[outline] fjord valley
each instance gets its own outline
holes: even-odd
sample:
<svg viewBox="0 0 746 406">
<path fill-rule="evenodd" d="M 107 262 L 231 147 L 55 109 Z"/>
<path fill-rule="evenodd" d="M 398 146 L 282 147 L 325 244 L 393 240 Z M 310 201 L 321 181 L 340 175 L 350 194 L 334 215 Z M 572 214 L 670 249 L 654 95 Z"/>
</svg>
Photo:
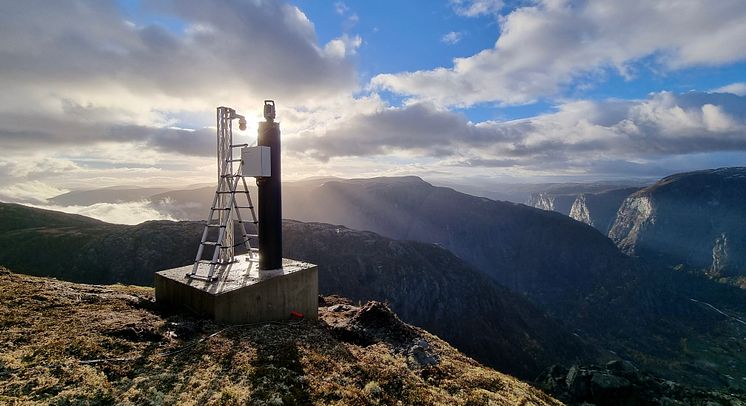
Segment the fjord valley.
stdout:
<svg viewBox="0 0 746 406">
<path fill-rule="evenodd" d="M 361 303 L 370 300 L 386 301 L 402 320 L 428 330 L 484 364 L 553 389 L 546 389 L 572 400 L 564 389 L 537 377 L 553 365 L 583 368 L 616 360 L 630 364 L 641 373 L 707 391 L 743 390 L 742 376 L 746 362 L 742 338 L 746 292 L 699 274 L 627 254 L 597 229 L 559 213 L 467 195 L 448 188 L 436 187 L 416 177 L 348 180 L 337 179 L 293 184 L 285 190 L 299 205 L 285 204 L 285 214 L 307 222 L 285 220 L 285 256 L 320 264 L 320 293 L 340 295 Z M 153 221 L 131 226 L 110 224 L 84 217 L 10 204 L 2 204 L 3 249 L 0 262 L 17 272 L 87 283 L 125 283 L 149 286 L 156 270 L 190 263 L 202 229 L 198 221 Z M 631 391 L 633 378 L 625 378 L 625 390 Z"/>
</svg>

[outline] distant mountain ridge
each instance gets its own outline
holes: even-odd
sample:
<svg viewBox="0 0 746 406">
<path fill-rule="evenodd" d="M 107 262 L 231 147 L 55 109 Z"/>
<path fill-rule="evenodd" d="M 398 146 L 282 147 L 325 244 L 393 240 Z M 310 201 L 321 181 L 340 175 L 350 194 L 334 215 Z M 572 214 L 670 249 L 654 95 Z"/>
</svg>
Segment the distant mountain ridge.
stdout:
<svg viewBox="0 0 746 406">
<path fill-rule="evenodd" d="M 115 203 L 137 201 L 148 200 L 151 196 L 167 192 L 170 188 L 134 187 L 111 187 L 106 188 L 82 191 L 74 191 L 59 195 L 52 198 L 48 199 L 49 203 L 62 206 L 86 206 L 98 203 Z"/>
</svg>

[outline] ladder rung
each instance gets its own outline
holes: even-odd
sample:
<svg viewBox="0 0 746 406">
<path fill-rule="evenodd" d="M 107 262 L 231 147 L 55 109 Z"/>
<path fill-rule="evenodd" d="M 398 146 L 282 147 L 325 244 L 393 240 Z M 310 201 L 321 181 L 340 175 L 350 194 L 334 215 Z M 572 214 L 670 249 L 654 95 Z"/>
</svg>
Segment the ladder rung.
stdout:
<svg viewBox="0 0 746 406">
<path fill-rule="evenodd" d="M 243 191 L 237 190 L 235 191 L 225 191 L 215 192 L 218 194 L 224 194 L 241 193 L 250 193 L 247 191 Z"/>
<path fill-rule="evenodd" d="M 226 226 L 227 225 L 215 224 L 207 224 L 204 226 L 208 227 L 212 227 L 225 228 Z"/>
<path fill-rule="evenodd" d="M 252 252 L 259 252 L 259 249 L 257 248 L 250 248 L 249 251 Z"/>
<path fill-rule="evenodd" d="M 258 221 L 252 221 L 242 220 L 237 222 L 239 223 L 256 224 L 258 224 Z"/>
<path fill-rule="evenodd" d="M 204 276 L 195 274 L 187 273 L 186 276 L 190 278 L 195 279 L 202 280 L 210 282 L 214 281 L 218 278 L 215 276 L 211 276 L 213 277 L 208 276 Z"/>
<path fill-rule="evenodd" d="M 231 146 L 232 148 L 243 147 L 248 147 L 249 144 L 232 144 Z"/>
<path fill-rule="evenodd" d="M 196 263 L 205 264 L 215 265 L 219 264 L 217 262 L 213 262 L 209 260 L 200 260 L 195 262 L 198 262 Z"/>
<path fill-rule="evenodd" d="M 235 206 L 235 207 L 240 209 L 243 208 L 248 209 L 252 209 L 255 207 L 251 206 Z"/>
<path fill-rule="evenodd" d="M 258 238 L 258 234 L 246 234 L 243 236 L 248 236 L 248 238 Z"/>
<path fill-rule="evenodd" d="M 242 160 L 240 159 L 231 159 L 229 160 L 227 159 L 224 161 L 229 162 L 239 162 Z"/>
<path fill-rule="evenodd" d="M 215 246 L 222 245 L 217 242 L 201 242 L 202 245 L 213 246 Z"/>
<path fill-rule="evenodd" d="M 230 210 L 233 208 L 225 208 L 211 207 L 212 210 Z"/>
</svg>

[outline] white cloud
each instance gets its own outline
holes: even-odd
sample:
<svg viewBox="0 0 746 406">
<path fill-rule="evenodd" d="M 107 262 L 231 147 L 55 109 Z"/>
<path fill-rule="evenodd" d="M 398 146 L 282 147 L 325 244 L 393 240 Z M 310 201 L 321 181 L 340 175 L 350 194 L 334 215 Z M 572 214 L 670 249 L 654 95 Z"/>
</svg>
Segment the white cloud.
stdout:
<svg viewBox="0 0 746 406">
<path fill-rule="evenodd" d="M 58 188 L 38 180 L 33 180 L 4 186 L 0 190 L 0 201 L 8 202 L 35 203 L 44 203 L 47 199 L 58 195 L 67 192 L 67 190 Z"/>
<path fill-rule="evenodd" d="M 746 49 L 741 42 L 746 36 L 746 3 L 741 0 L 724 0 L 716 2 L 684 1 L 653 2 L 645 0 L 624 1 L 606 0 L 579 2 L 560 0 L 543 0 L 534 5 L 518 8 L 500 19 L 501 33 L 494 47 L 465 58 L 456 58 L 450 68 L 443 67 L 427 70 L 378 75 L 370 81 L 373 88 L 387 90 L 443 105 L 467 106 L 482 102 L 497 102 L 509 104 L 529 103 L 541 97 L 558 95 L 565 86 L 591 83 L 611 68 L 627 77 L 633 76 L 637 68 L 636 62 L 643 58 L 652 58 L 659 69 L 669 70 L 695 66 L 712 66 L 746 59 Z"/>
<path fill-rule="evenodd" d="M 115 203 L 98 203 L 88 206 L 68 206 L 46 205 L 30 205 L 42 209 L 60 211 L 90 217 L 110 223 L 132 225 L 151 220 L 176 220 L 169 215 L 162 213 L 152 208 L 149 202 L 141 202 Z"/>
<path fill-rule="evenodd" d="M 715 89 L 711 90 L 714 92 L 729 93 L 734 94 L 740 96 L 746 96 L 746 82 L 737 82 Z"/>
<path fill-rule="evenodd" d="M 414 103 L 401 108 L 380 108 L 350 115 L 325 128 L 309 132 L 289 147 L 294 150 L 322 160 L 351 156 L 402 156 L 411 155 L 427 158 L 439 157 L 449 166 L 520 168 L 536 171 L 570 172 L 580 169 L 588 169 L 591 164 L 596 168 L 640 171 L 641 162 L 667 157 L 716 152 L 746 152 L 746 97 L 714 93 L 679 93 L 661 92 L 639 101 L 572 101 L 559 105 L 556 112 L 525 119 L 505 122 L 489 121 L 473 124 L 463 116 L 426 103 Z"/>
<path fill-rule="evenodd" d="M 355 54 L 362 43 L 362 38 L 359 36 L 349 36 L 345 34 L 340 37 L 331 40 L 325 45 L 324 50 L 325 55 L 337 59 L 343 59 L 348 56 Z"/>
<path fill-rule="evenodd" d="M 339 1 L 334 3 L 334 7 L 337 14 L 344 15 L 348 10 L 349 12 L 349 7 L 343 2 Z"/>
<path fill-rule="evenodd" d="M 441 40 L 443 43 L 450 44 L 455 44 L 459 42 L 462 38 L 463 33 L 459 32 L 454 32 L 452 31 L 442 36 Z"/>
<path fill-rule="evenodd" d="M 497 15 L 504 6 L 503 0 L 450 0 L 453 9 L 457 14 L 468 17 L 475 17 L 483 15 Z"/>
<path fill-rule="evenodd" d="M 273 97 L 285 108 L 296 105 L 307 105 L 349 93 L 357 88 L 355 68 L 348 58 L 355 53 L 362 41 L 359 36 L 343 36 L 324 46 L 318 45 L 313 24 L 301 10 L 283 2 L 252 2 L 225 0 L 207 3 L 199 2 L 157 3 L 155 12 L 169 14 L 186 26 L 185 32 L 173 32 L 157 25 L 138 26 L 126 20 L 114 3 L 91 1 L 63 1 L 51 2 L 0 3 L 0 87 L 0 140 L 5 148 L 24 149 L 53 148 L 60 144 L 88 145 L 97 142 L 147 142 L 150 146 L 192 154 L 211 150 L 204 141 L 207 132 L 191 133 L 170 129 L 181 117 L 196 121 L 195 130 L 212 123 L 215 105 L 260 107 L 264 98 Z"/>
</svg>

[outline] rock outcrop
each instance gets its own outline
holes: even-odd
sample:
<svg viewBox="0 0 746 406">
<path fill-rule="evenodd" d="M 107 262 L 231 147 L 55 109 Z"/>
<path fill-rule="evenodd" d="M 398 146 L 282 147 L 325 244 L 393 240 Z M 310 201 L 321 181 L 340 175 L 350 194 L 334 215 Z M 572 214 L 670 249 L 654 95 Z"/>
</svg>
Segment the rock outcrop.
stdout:
<svg viewBox="0 0 746 406">
<path fill-rule="evenodd" d="M 737 406 L 746 405 L 746 393 L 735 391 L 715 391 L 684 386 L 668 380 L 660 379 L 643 372 L 627 361 L 613 360 L 604 366 L 588 365 L 574 365 L 569 368 L 553 365 L 536 380 L 538 385 L 569 405 L 626 406 L 656 406 L 660 405 L 675 406 L 717 405 L 726 406 Z"/>
</svg>

